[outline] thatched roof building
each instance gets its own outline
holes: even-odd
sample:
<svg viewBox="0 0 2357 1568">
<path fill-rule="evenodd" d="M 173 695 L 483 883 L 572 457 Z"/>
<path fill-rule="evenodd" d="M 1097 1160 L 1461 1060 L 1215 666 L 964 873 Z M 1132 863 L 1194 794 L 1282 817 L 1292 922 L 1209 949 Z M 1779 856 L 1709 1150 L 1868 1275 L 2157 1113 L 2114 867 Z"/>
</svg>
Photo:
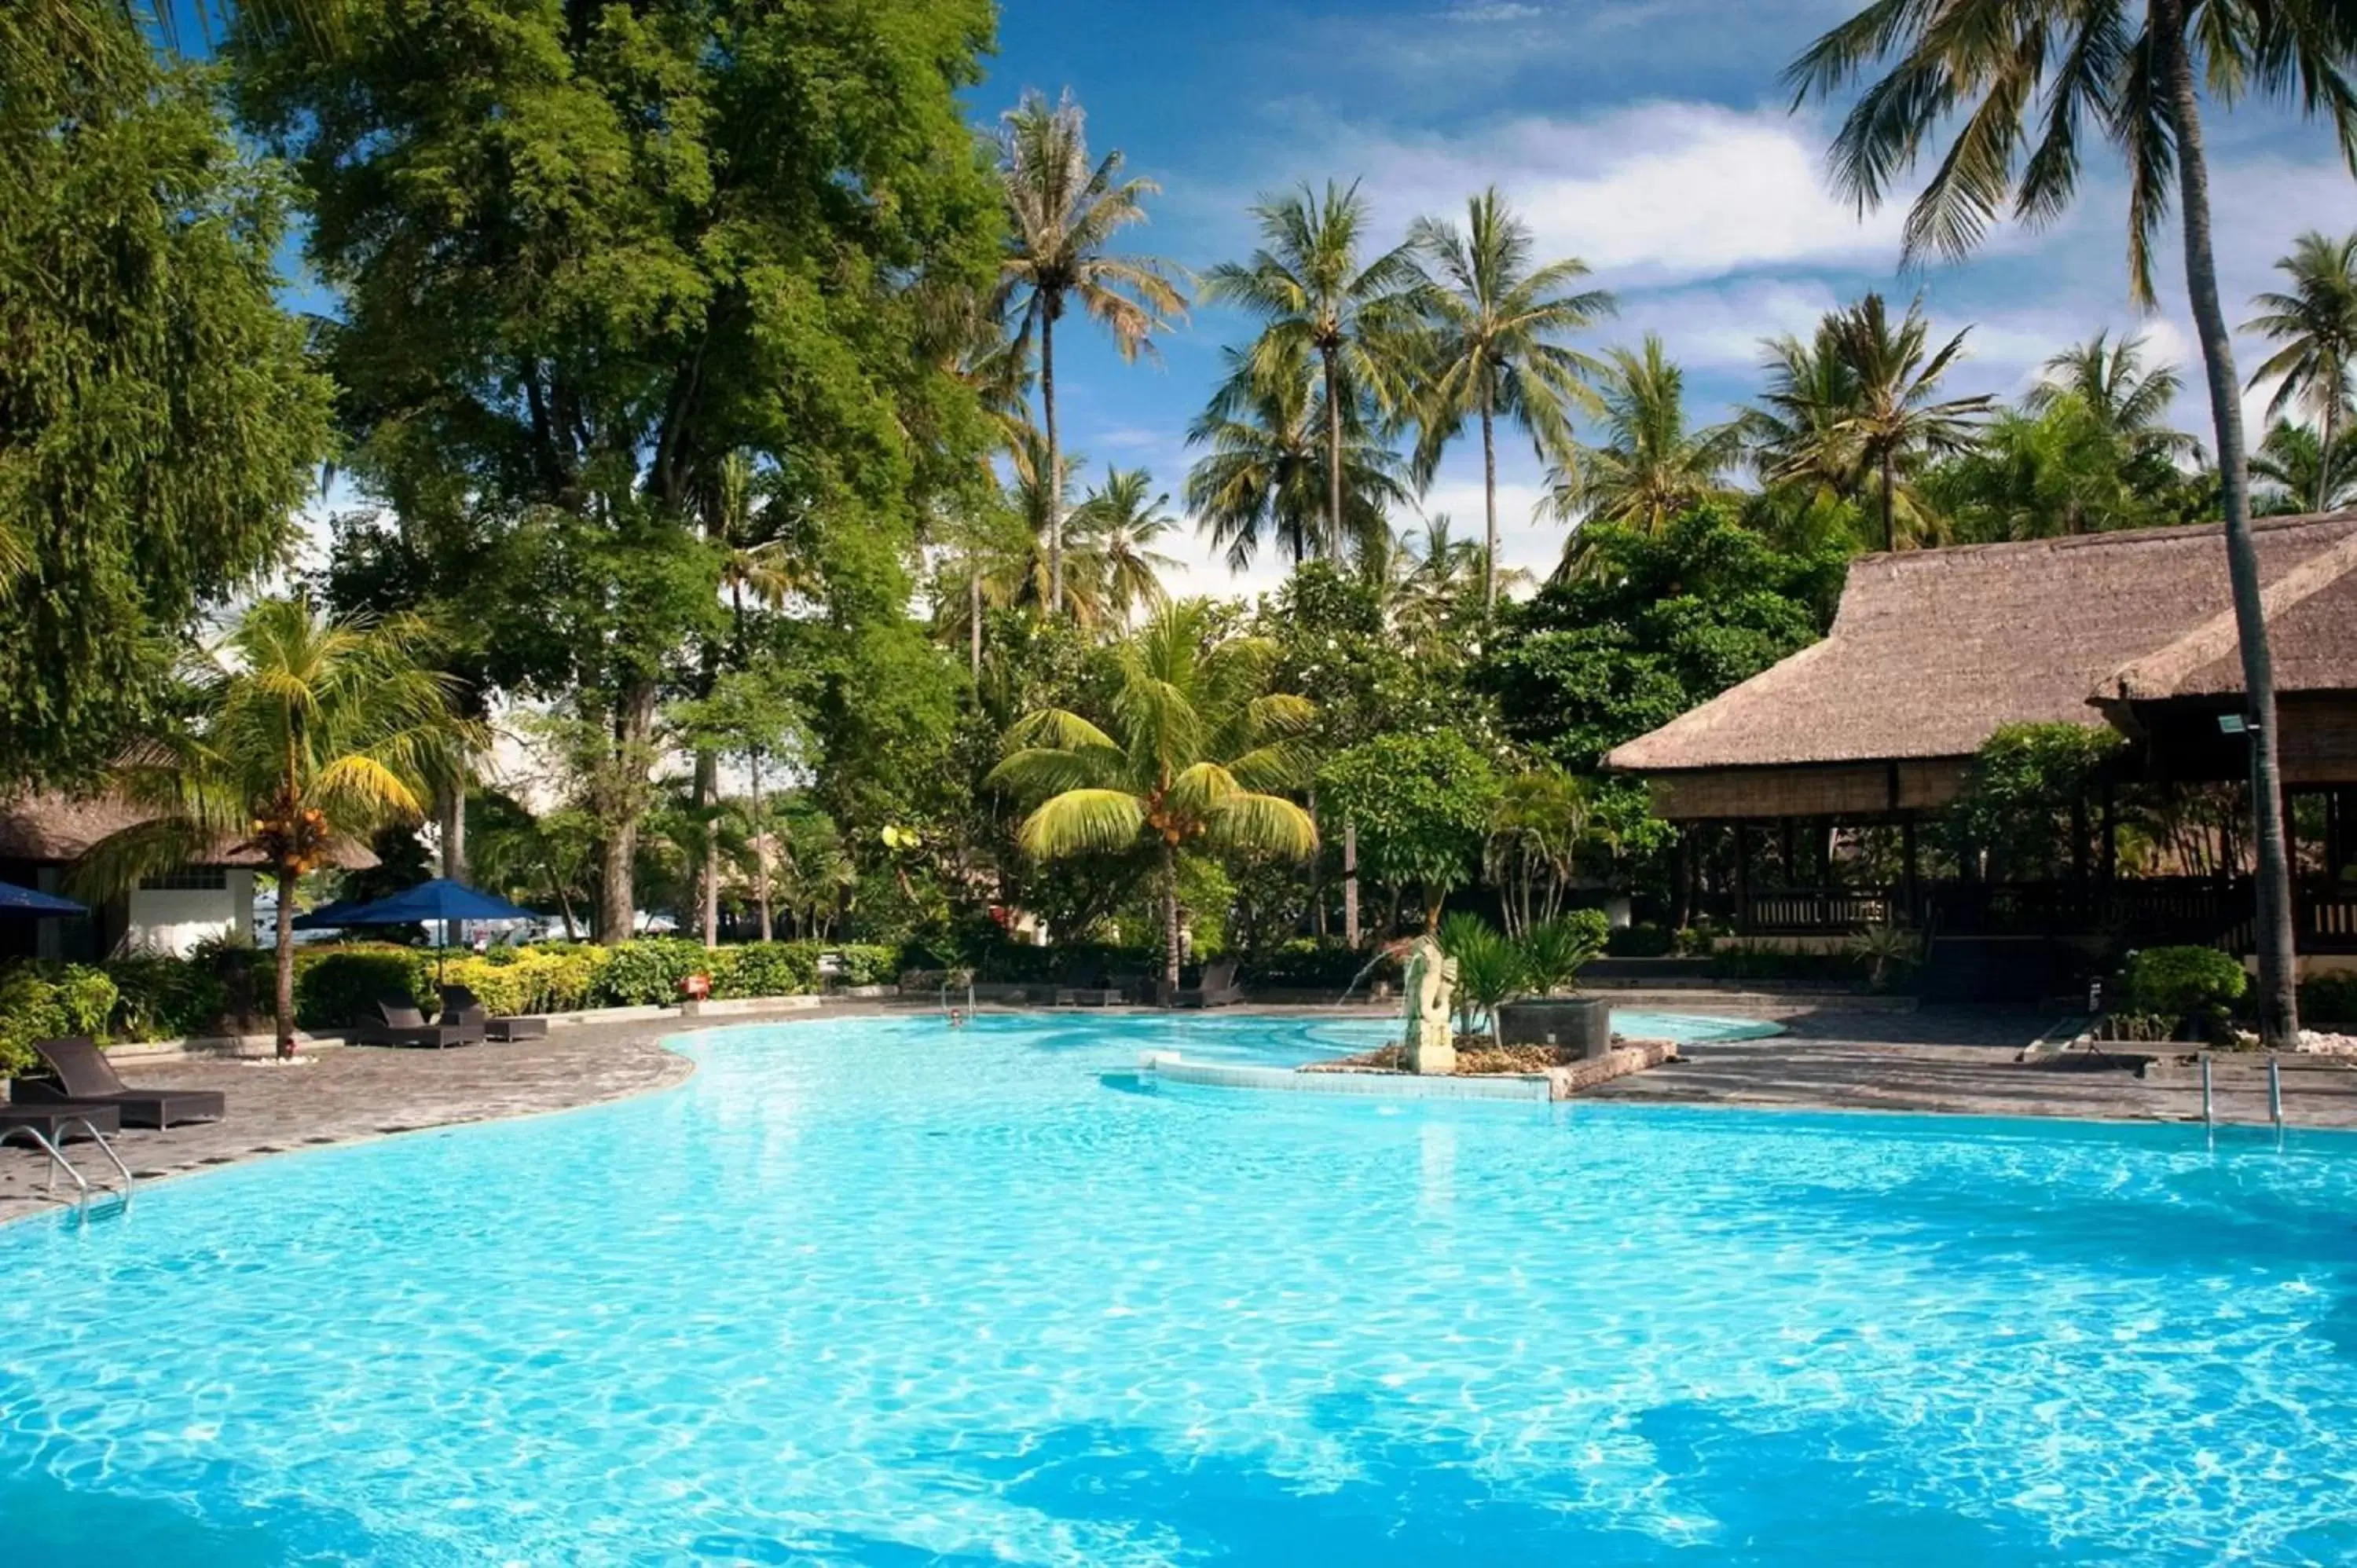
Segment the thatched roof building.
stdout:
<svg viewBox="0 0 2357 1568">
<path fill-rule="evenodd" d="M 80 860 L 98 841 L 151 819 L 154 814 L 116 796 L 71 797 L 52 793 L 38 793 L 0 800 L 0 861 L 35 865 L 69 865 Z M 194 865 L 262 870 L 265 858 L 250 845 L 225 840 L 197 858 Z M 377 857 L 362 844 L 339 841 L 332 846 L 328 863 L 342 870 L 369 869 L 378 864 Z"/>
<path fill-rule="evenodd" d="M 1608 756 L 1608 767 L 1647 776 L 1663 815 L 1684 820 L 1878 815 L 1939 806 L 1955 795 L 1970 758 L 2000 726 L 2028 723 L 2115 724 L 2143 737 L 2173 725 L 2214 746 L 2215 715 L 2238 705 L 2242 683 L 2222 527 L 2209 525 L 1874 555 L 1854 562 L 1829 637 Z M 2357 512 L 2263 521 L 2255 527 L 2282 705 L 2281 746 L 2287 784 L 2357 783 Z"/>
</svg>

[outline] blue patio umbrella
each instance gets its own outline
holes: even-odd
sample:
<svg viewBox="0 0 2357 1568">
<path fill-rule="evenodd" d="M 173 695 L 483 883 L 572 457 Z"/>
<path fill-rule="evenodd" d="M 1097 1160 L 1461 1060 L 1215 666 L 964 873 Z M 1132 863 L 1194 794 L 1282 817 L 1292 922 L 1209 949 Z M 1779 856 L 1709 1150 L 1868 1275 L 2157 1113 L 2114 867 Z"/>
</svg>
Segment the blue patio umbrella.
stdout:
<svg viewBox="0 0 2357 1568">
<path fill-rule="evenodd" d="M 291 923 L 294 930 L 337 929 L 343 923 L 341 917 L 351 910 L 362 907 L 362 900 L 332 900 L 296 917 Z"/>
<path fill-rule="evenodd" d="M 73 901 L 5 882 L 0 882 L 0 918 L 33 918 L 58 916 L 84 916 L 89 912 L 85 907 Z"/>
<path fill-rule="evenodd" d="M 327 906 L 308 918 L 316 919 L 327 909 L 334 910 L 332 923 L 338 927 L 407 925 L 428 921 L 438 922 L 438 930 L 447 936 L 448 921 L 476 919 L 535 919 L 534 914 L 500 897 L 446 878 L 436 878 L 374 901 Z M 446 949 L 437 938 L 437 984 L 440 979 L 440 956 Z"/>
</svg>

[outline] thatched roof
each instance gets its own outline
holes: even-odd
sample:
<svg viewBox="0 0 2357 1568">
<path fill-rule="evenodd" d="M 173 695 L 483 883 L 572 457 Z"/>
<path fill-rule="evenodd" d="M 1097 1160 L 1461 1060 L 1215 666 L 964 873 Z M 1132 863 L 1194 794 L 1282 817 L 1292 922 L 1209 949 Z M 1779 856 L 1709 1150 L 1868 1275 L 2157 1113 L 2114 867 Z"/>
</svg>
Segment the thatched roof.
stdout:
<svg viewBox="0 0 2357 1568">
<path fill-rule="evenodd" d="M 0 800 L 0 859 L 61 864 L 76 862 L 96 843 L 122 830 L 151 819 L 153 814 L 115 796 L 73 797 L 44 793 Z M 198 860 L 199 865 L 257 869 L 264 865 L 263 856 L 247 845 L 224 840 Z M 377 857 L 363 845 L 339 841 L 330 856 L 331 864 L 343 870 L 369 869 L 378 865 Z"/>
<path fill-rule="evenodd" d="M 2003 725 L 2047 722 L 2101 725 L 2100 701 L 2201 694 L 2239 692 L 2241 683 L 2222 526 L 2210 525 L 1872 555 L 1853 563 L 1833 629 L 1826 639 L 1608 756 L 1608 767 L 1641 772 L 1968 757 Z M 2281 692 L 2357 690 L 2357 512 L 2262 521 L 2255 527 Z"/>
</svg>

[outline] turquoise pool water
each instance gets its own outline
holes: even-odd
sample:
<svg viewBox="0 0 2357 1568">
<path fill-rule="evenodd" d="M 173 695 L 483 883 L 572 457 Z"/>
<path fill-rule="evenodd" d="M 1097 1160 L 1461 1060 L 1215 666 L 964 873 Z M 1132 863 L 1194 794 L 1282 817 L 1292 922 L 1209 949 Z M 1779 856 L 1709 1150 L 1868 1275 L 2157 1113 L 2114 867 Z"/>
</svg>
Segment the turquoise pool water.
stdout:
<svg viewBox="0 0 2357 1568">
<path fill-rule="evenodd" d="M 150 1188 L 125 1215 L 0 1229 L 0 1561 L 34 1563 L 1431 1564 L 2349 1563 L 2357 1552 L 2357 1143 L 2152 1128 L 1587 1106 L 1391 1104 L 1146 1087 L 1128 1070 L 1141 1047 L 1291 1054 L 1309 1025 L 1058 1018 L 836 1022 L 716 1033 L 688 1043 L 702 1069 L 682 1090 L 582 1112 L 299 1155 Z"/>
</svg>

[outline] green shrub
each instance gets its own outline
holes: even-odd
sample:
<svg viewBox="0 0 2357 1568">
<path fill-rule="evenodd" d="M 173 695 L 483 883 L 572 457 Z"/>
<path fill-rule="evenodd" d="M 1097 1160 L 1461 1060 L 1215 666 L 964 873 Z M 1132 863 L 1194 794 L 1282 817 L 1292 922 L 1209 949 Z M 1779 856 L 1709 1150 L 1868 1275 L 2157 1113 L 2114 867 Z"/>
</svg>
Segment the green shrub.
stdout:
<svg viewBox="0 0 2357 1568">
<path fill-rule="evenodd" d="M 367 1015 L 379 997 L 406 997 L 430 1012 L 434 1005 L 434 958 L 430 950 L 373 943 L 298 948 L 294 956 L 294 979 L 296 1023 L 307 1030 L 342 1027 Z M 264 1013 L 270 1009 L 270 980 L 266 963 L 257 979 L 260 988 L 255 1003 Z"/>
<path fill-rule="evenodd" d="M 1442 950 L 1458 964 L 1456 997 L 1459 1035 L 1473 1033 L 1477 1017 L 1485 1014 L 1494 1019 L 1496 1007 L 1526 991 L 1525 960 L 1522 950 L 1480 917 L 1464 911 L 1445 916 L 1437 934 Z"/>
<path fill-rule="evenodd" d="M 841 960 L 839 977 L 845 985 L 862 986 L 889 983 L 898 976 L 899 950 L 892 946 L 854 943 L 845 945 L 838 950 Z"/>
<path fill-rule="evenodd" d="M 2312 1024 L 2339 1025 L 2357 1025 L 2357 972 L 2318 975 L 2299 987 L 2299 1007 L 2304 1026 Z"/>
<path fill-rule="evenodd" d="M 753 997 L 806 994 L 817 989 L 816 958 L 809 943 L 752 942 L 728 950 L 733 954 L 733 972 L 728 995 Z"/>
<path fill-rule="evenodd" d="M 1366 983 L 1371 984 L 1379 978 L 1396 981 L 1400 972 L 1396 959 L 1375 950 L 1351 947 L 1339 940 L 1305 938 L 1275 944 L 1241 968 L 1244 983 L 1276 989 L 1340 992 L 1372 963 Z M 1152 956 L 1141 950 L 1125 967 L 1133 969 L 1151 969 Z"/>
<path fill-rule="evenodd" d="M 104 1040 L 119 996 L 113 982 L 102 971 L 83 965 L 27 964 L 8 971 L 0 980 L 0 1073 L 13 1073 L 31 1066 L 34 1058 L 29 1047 L 33 1040 L 80 1035 Z"/>
<path fill-rule="evenodd" d="M 1669 955 L 1676 946 L 1676 936 L 1658 923 L 1641 921 L 1609 931 L 1603 950 L 1612 957 L 1651 958 Z M 1578 911 L 1585 913 L 1599 913 L 1596 911 Z"/>
<path fill-rule="evenodd" d="M 2212 948 L 2186 946 L 2150 948 L 2131 955 L 2123 974 L 2121 1004 L 2125 1010 L 2185 1019 L 2221 1020 L 2248 989 L 2248 977 L 2239 960 Z"/>
<path fill-rule="evenodd" d="M 706 950 L 697 942 L 681 938 L 644 938 L 629 940 L 607 950 L 608 956 L 594 989 L 594 1001 L 600 1005 L 656 1005 L 675 1003 L 681 998 L 681 984 L 690 974 L 709 973 L 714 966 Z"/>
<path fill-rule="evenodd" d="M 1587 963 L 1606 949 L 1609 931 L 1608 918 L 1600 909 L 1568 910 L 1529 929 L 1520 940 L 1523 983 L 1535 993 L 1551 994 L 1577 990 L 1578 975 Z"/>
<path fill-rule="evenodd" d="M 126 1040 L 158 1040 L 211 1034 L 221 1029 L 231 998 L 219 964 L 163 954 L 144 954 L 108 961 L 103 967 L 116 986 L 119 997 L 109 1034 Z"/>
</svg>

